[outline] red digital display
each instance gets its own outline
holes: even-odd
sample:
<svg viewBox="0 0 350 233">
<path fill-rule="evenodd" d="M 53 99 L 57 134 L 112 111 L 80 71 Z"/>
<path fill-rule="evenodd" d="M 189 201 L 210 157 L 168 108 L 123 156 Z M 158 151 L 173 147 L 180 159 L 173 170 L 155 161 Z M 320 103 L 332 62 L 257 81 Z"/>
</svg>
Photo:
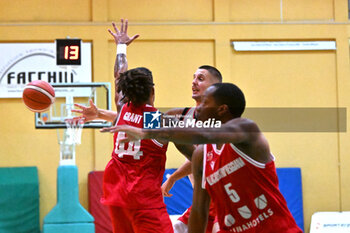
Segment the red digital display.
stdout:
<svg viewBox="0 0 350 233">
<path fill-rule="evenodd" d="M 64 59 L 69 60 L 75 60 L 79 59 L 79 51 L 80 47 L 75 45 L 68 46 L 68 45 L 64 47 Z"/>
<path fill-rule="evenodd" d="M 59 65 L 81 65 L 81 40 L 79 39 L 57 39 L 56 42 L 56 64 Z"/>
</svg>

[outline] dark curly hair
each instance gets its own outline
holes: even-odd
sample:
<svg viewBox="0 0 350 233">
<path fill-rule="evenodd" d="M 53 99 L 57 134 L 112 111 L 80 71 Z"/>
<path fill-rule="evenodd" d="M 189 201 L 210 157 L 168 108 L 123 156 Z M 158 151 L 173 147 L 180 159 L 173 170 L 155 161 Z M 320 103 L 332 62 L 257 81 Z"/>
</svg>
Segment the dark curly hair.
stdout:
<svg viewBox="0 0 350 233">
<path fill-rule="evenodd" d="M 246 104 L 245 97 L 243 93 L 240 88 L 235 85 L 231 83 L 218 83 L 211 85 L 216 88 L 212 95 L 217 103 L 220 105 L 225 103 L 228 107 L 230 112 L 235 118 L 237 117 L 241 117 L 245 109 Z"/>
<path fill-rule="evenodd" d="M 126 100 L 127 102 L 131 102 L 135 105 L 142 105 L 148 101 L 152 93 L 152 89 L 154 85 L 153 81 L 152 72 L 148 69 L 143 67 L 139 67 L 127 71 L 121 74 L 117 86 L 117 91 L 122 92 L 123 96 L 122 100 Z"/>
</svg>

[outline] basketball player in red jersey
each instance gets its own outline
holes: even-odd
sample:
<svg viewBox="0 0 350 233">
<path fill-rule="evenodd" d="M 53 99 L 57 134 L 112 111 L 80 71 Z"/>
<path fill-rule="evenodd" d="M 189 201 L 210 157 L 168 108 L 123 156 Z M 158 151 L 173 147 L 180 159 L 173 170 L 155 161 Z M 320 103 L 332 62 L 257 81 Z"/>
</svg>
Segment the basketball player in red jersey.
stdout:
<svg viewBox="0 0 350 233">
<path fill-rule="evenodd" d="M 112 158 L 106 167 L 104 174 L 103 185 L 103 197 L 100 201 L 109 207 L 114 233 L 173 233 L 172 225 L 164 204 L 161 189 L 161 184 L 165 168 L 167 143 L 163 144 L 154 140 L 141 140 L 134 143 L 120 143 L 120 139 L 124 138 L 125 133 L 116 133 L 114 136 L 114 148 L 112 154 Z M 138 68 L 127 71 L 126 46 L 138 37 L 138 34 L 130 38 L 127 34 L 128 22 L 121 19 L 121 27 L 119 31 L 114 22 L 113 24 L 115 32 L 109 31 L 114 38 L 117 45 L 117 54 L 114 68 L 115 84 L 115 101 L 118 112 L 115 112 L 99 109 L 90 101 L 90 107 L 86 107 L 79 105 L 75 105 L 81 109 L 76 109 L 75 112 L 81 113 L 86 121 L 98 118 L 104 119 L 110 121 L 116 120 L 116 125 L 125 124 L 143 128 L 143 112 L 158 112 L 153 106 L 154 98 L 153 78 L 151 72 L 145 68 Z"/>
<path fill-rule="evenodd" d="M 125 144 L 119 141 L 126 135 L 118 133 L 114 135 L 114 148 L 112 154 L 112 158 L 105 169 L 104 176 L 103 187 L 104 195 L 102 199 L 102 203 L 109 206 L 114 233 L 172 233 L 173 231 L 171 222 L 165 206 L 160 188 L 165 168 L 167 144 L 163 144 L 154 140 L 143 140 Z M 129 38 L 127 34 L 128 21 L 121 20 L 121 27 L 120 32 L 113 22 L 113 26 L 116 32 L 109 31 L 114 38 L 117 45 L 117 55 L 114 69 L 115 83 L 115 101 L 117 106 L 118 114 L 116 125 L 125 124 L 143 128 L 143 112 L 159 112 L 153 107 L 154 99 L 153 77 L 150 71 L 144 68 L 138 68 L 127 71 L 126 46 L 138 37 L 138 35 Z"/>
<path fill-rule="evenodd" d="M 195 181 L 193 205 L 189 222 L 189 232 L 205 232 L 210 200 L 214 202 L 221 232 L 268 233 L 301 233 L 302 231 L 297 225 L 288 208 L 285 200 L 279 190 L 277 176 L 274 162 L 275 158 L 271 153 L 267 140 L 257 126 L 252 120 L 240 118 L 245 108 L 245 99 L 241 90 L 233 84 L 224 83 L 211 85 L 206 91 L 202 103 L 197 109 L 198 119 L 203 121 L 216 119 L 222 122 L 221 128 L 165 128 L 154 130 L 143 130 L 127 126 L 112 127 L 103 131 L 121 131 L 126 132 L 128 136 L 125 140 L 137 140 L 141 138 L 154 138 L 182 143 L 205 144 L 196 148 L 192 158 L 194 177 Z"/>
<path fill-rule="evenodd" d="M 159 233 L 169 233 L 173 232 L 172 225 L 164 203 L 162 193 L 160 189 L 165 168 L 167 143 L 162 143 L 155 140 L 145 139 L 127 143 L 120 142 L 126 135 L 122 132 L 114 133 L 114 148 L 112 154 L 112 158 L 107 165 L 104 173 L 103 186 L 103 194 L 102 203 L 109 206 L 114 233 L 142 233 L 146 232 Z M 143 129 L 143 123 L 144 113 L 154 112 L 154 115 L 161 114 L 153 107 L 154 97 L 153 79 L 151 72 L 145 68 L 135 68 L 122 73 L 119 78 L 117 85 L 117 91 L 123 94 L 123 98 L 126 103 L 122 105 L 117 118 L 116 125 L 129 125 Z"/>
</svg>

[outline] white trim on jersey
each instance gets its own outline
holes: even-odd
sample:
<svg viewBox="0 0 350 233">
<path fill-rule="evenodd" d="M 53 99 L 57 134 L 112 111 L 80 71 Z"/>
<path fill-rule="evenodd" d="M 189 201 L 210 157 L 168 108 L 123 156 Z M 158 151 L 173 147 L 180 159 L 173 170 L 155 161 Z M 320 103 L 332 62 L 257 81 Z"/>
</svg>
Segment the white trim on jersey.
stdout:
<svg viewBox="0 0 350 233">
<path fill-rule="evenodd" d="M 163 148 L 163 144 L 154 139 L 151 139 L 153 143 L 162 148 Z"/>
<path fill-rule="evenodd" d="M 120 112 L 118 112 L 118 116 L 116 122 L 114 126 L 117 126 L 118 123 L 122 112 L 125 106 L 125 104 L 123 104 L 121 108 Z"/>
<path fill-rule="evenodd" d="M 225 146 L 225 144 L 222 145 L 219 151 L 217 148 L 217 145 L 216 144 L 212 144 L 213 149 L 216 154 L 221 155 L 222 152 Z"/>
<path fill-rule="evenodd" d="M 263 168 L 265 168 L 265 164 L 263 163 L 261 163 L 253 159 L 241 151 L 235 146 L 231 143 L 230 144 L 231 146 L 234 151 L 236 152 L 244 159 L 248 162 L 257 167 L 265 169 Z"/>
<path fill-rule="evenodd" d="M 206 143 L 203 147 L 203 165 L 202 180 L 202 189 L 206 189 L 205 187 L 206 181 L 205 177 L 206 163 L 207 149 L 207 145 Z"/>
<path fill-rule="evenodd" d="M 271 153 L 272 160 L 275 161 L 275 156 L 272 154 Z"/>
<path fill-rule="evenodd" d="M 191 119 L 195 119 L 195 111 L 196 107 L 191 107 L 185 115 L 185 116 L 189 116 L 193 118 Z"/>
</svg>

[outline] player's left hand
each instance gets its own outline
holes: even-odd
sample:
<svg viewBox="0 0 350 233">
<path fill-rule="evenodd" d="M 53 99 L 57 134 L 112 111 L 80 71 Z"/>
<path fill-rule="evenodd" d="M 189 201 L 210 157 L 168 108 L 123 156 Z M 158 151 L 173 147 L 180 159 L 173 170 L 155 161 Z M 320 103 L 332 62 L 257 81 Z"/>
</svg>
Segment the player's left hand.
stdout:
<svg viewBox="0 0 350 233">
<path fill-rule="evenodd" d="M 73 105 L 79 109 L 73 109 L 70 111 L 81 114 L 80 116 L 73 118 L 78 120 L 80 119 L 83 119 L 85 123 L 86 122 L 91 121 L 97 119 L 98 119 L 99 114 L 99 110 L 95 104 L 94 104 L 92 99 L 89 100 L 90 106 L 84 106 L 79 104 L 75 104 Z"/>
<path fill-rule="evenodd" d="M 161 188 L 163 196 L 168 197 L 170 197 L 174 194 L 169 193 L 170 189 L 171 190 L 175 183 L 175 181 L 172 176 L 169 176 L 167 180 L 162 184 Z"/>
<path fill-rule="evenodd" d="M 128 45 L 132 43 L 133 41 L 139 37 L 139 34 L 137 34 L 133 36 L 130 38 L 127 33 L 128 27 L 128 21 L 126 18 L 125 20 L 121 19 L 121 25 L 120 30 L 119 30 L 114 22 L 112 24 L 115 31 L 114 33 L 112 30 L 108 29 L 108 31 L 113 37 L 117 45 L 118 44 L 124 44 Z"/>
<path fill-rule="evenodd" d="M 117 125 L 119 126 L 115 126 L 107 128 L 103 128 L 99 131 L 102 132 L 111 132 L 109 133 L 121 132 L 121 131 L 126 133 L 126 137 L 119 142 L 135 141 L 146 138 L 145 137 L 145 133 L 141 130 L 143 129 L 127 125 Z"/>
</svg>

